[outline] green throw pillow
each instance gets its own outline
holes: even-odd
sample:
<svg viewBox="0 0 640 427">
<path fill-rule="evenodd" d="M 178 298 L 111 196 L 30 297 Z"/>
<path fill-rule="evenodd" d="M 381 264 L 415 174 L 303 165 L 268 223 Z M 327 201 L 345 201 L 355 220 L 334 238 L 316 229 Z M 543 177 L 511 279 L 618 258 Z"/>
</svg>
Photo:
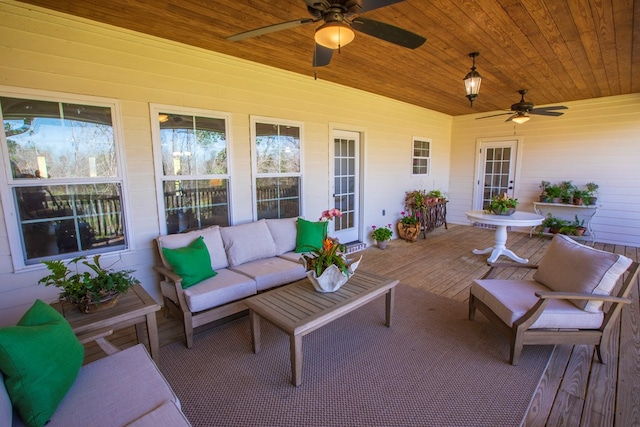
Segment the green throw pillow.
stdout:
<svg viewBox="0 0 640 427">
<path fill-rule="evenodd" d="M 185 289 L 217 274 L 211 267 L 211 262 L 210 255 L 202 236 L 200 236 L 186 247 L 178 248 L 174 249 L 162 248 L 163 254 L 175 273 L 182 277 L 182 288 Z"/>
<path fill-rule="evenodd" d="M 297 222 L 296 253 L 309 252 L 315 249 L 318 249 L 322 247 L 322 240 L 327 236 L 328 222 L 325 221 L 313 222 L 298 218 Z"/>
<path fill-rule="evenodd" d="M 84 357 L 84 347 L 77 338 L 67 320 L 53 308 L 39 299 L 32 306 L 23 316 L 16 325 L 0 329 L 0 369 L 4 376 L 5 385 L 15 407 L 27 426 L 43 426 L 55 412 L 59 404 L 73 384 L 80 370 Z"/>
</svg>

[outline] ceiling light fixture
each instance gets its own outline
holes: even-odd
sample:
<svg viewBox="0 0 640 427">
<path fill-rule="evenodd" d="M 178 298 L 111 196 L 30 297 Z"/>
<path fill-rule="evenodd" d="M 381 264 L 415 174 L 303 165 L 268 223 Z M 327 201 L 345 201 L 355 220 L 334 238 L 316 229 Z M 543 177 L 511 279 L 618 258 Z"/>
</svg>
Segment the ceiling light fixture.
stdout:
<svg viewBox="0 0 640 427">
<path fill-rule="evenodd" d="M 318 28 L 315 33 L 314 39 L 318 44 L 333 50 L 339 49 L 341 47 L 345 46 L 354 40 L 355 34 L 349 26 L 340 22 L 327 22 Z"/>
<path fill-rule="evenodd" d="M 468 55 L 473 59 L 473 64 L 469 73 L 464 77 L 464 81 L 466 96 L 470 102 L 472 108 L 473 102 L 478 95 L 482 79 L 481 75 L 476 71 L 475 62 L 475 58 L 480 54 L 477 52 L 473 52 Z"/>
<path fill-rule="evenodd" d="M 522 124 L 527 122 L 530 118 L 529 116 L 523 113 L 518 113 L 518 115 L 512 119 L 512 121 L 518 124 Z"/>
</svg>

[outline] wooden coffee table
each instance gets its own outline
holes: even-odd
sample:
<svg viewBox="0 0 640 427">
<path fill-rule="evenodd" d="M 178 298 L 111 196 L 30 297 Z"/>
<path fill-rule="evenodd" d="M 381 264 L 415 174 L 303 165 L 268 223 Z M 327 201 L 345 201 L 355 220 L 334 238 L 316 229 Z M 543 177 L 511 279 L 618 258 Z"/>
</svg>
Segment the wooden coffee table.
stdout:
<svg viewBox="0 0 640 427">
<path fill-rule="evenodd" d="M 117 304 L 111 308 L 91 313 L 82 313 L 78 308 L 67 302 L 50 304 L 63 315 L 69 322 L 74 332 L 78 335 L 88 334 L 105 329 L 119 330 L 134 325 L 139 343 L 145 335 L 144 325 L 146 325 L 146 337 L 148 341 L 150 353 L 156 363 L 159 363 L 159 347 L 156 312 L 161 308 L 156 302 L 144 289 L 141 285 L 136 284 L 126 293 L 119 296 Z"/>
<path fill-rule="evenodd" d="M 400 282 L 359 270 L 338 291 L 330 293 L 321 293 L 316 291 L 308 280 L 304 279 L 252 297 L 244 301 L 249 308 L 253 351 L 257 354 L 260 350 L 260 317 L 265 318 L 290 336 L 290 351 L 292 382 L 295 386 L 301 385 L 302 367 L 302 337 L 307 334 L 356 309 L 382 295 L 386 295 L 385 325 L 390 328 L 393 308 L 395 286 Z"/>
</svg>

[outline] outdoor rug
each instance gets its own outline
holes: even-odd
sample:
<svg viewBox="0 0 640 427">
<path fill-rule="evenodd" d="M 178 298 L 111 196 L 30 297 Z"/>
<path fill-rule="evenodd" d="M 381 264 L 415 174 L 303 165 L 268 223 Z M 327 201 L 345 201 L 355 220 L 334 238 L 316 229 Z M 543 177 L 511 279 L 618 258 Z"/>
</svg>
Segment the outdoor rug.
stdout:
<svg viewBox="0 0 640 427">
<path fill-rule="evenodd" d="M 401 284 L 397 286 L 395 307 L 391 329 L 384 326 L 384 296 L 303 337 L 303 373 L 301 386 L 295 388 L 290 382 L 289 337 L 266 320 L 261 321 L 262 341 L 260 354 L 252 353 L 248 316 L 196 335 L 193 348 L 188 350 L 180 341 L 161 348 L 161 369 L 181 401 L 183 410 L 193 426 L 516 426 L 521 423 L 534 392 L 549 360 L 553 346 L 526 346 L 517 367 L 508 364 L 509 340 L 492 328 L 480 312 L 474 321 L 467 320 L 467 305 Z"/>
</svg>

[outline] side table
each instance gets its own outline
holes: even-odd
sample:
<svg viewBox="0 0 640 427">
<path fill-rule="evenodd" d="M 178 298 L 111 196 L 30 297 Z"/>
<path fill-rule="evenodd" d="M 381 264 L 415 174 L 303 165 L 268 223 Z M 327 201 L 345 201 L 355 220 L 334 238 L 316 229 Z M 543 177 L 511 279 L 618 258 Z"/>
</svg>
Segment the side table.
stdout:
<svg viewBox="0 0 640 427">
<path fill-rule="evenodd" d="M 159 363 L 159 344 L 156 313 L 160 309 L 160 305 L 148 294 L 140 284 L 135 284 L 127 294 L 120 295 L 117 303 L 114 307 L 101 311 L 90 313 L 82 313 L 78 308 L 67 302 L 58 302 L 50 304 L 68 320 L 73 330 L 77 335 L 91 333 L 105 329 L 121 330 L 130 326 L 135 326 L 137 338 L 139 343 L 144 336 L 146 324 L 146 332 L 150 353 L 155 362 Z"/>
</svg>

